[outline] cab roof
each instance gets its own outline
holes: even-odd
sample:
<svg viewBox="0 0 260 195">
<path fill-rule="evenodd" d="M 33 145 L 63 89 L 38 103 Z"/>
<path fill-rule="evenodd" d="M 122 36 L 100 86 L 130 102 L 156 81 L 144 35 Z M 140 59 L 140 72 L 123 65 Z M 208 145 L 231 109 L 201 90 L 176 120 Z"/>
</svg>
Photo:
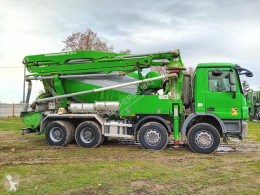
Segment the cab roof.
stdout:
<svg viewBox="0 0 260 195">
<path fill-rule="evenodd" d="M 204 68 L 209 67 L 235 67 L 238 65 L 231 63 L 200 63 L 196 66 L 199 68 L 206 67 Z"/>
</svg>

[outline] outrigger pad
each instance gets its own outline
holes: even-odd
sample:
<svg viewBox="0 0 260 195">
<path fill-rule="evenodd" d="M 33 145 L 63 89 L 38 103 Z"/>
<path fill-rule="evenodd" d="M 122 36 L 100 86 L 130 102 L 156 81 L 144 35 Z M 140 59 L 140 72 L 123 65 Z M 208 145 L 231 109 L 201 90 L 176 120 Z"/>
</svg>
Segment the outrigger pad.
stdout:
<svg viewBox="0 0 260 195">
<path fill-rule="evenodd" d="M 35 133 L 35 130 L 28 128 L 23 128 L 21 129 L 22 131 L 22 135 L 33 133 Z"/>
</svg>

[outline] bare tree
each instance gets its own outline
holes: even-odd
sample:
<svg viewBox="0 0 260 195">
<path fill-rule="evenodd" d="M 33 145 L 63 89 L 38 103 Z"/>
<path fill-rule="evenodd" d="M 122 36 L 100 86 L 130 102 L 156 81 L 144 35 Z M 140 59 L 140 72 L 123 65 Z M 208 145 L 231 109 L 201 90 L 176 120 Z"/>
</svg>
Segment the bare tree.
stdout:
<svg viewBox="0 0 260 195">
<path fill-rule="evenodd" d="M 242 86 L 244 94 L 247 94 L 249 92 L 250 88 L 250 87 L 249 83 L 245 80 L 242 81 Z"/>
<path fill-rule="evenodd" d="M 162 76 L 164 74 L 167 69 L 167 66 L 151 66 L 150 69 L 151 71 L 155 71 L 161 74 Z"/>
<path fill-rule="evenodd" d="M 124 50 L 120 50 L 120 52 L 118 53 L 125 54 L 130 54 L 131 52 L 131 50 L 130 49 L 126 49 Z"/>
<path fill-rule="evenodd" d="M 108 45 L 107 43 L 102 41 L 97 35 L 98 34 L 94 32 L 90 29 L 87 29 L 86 31 L 82 33 L 82 32 L 73 33 L 72 35 L 68 36 L 66 40 L 62 42 L 65 44 L 65 48 L 61 50 L 64 51 L 69 51 L 88 50 L 102 51 L 109 52 L 113 52 L 113 47 L 112 45 Z"/>
<path fill-rule="evenodd" d="M 186 74 L 193 75 L 194 73 L 194 69 L 192 67 L 188 67 L 185 72 Z"/>
</svg>

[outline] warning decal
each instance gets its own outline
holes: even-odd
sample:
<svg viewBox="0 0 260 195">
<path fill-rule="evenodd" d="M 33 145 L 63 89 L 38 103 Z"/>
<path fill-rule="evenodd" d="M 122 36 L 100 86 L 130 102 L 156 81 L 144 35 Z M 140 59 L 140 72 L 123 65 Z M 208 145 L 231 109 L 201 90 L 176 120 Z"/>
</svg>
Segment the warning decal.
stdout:
<svg viewBox="0 0 260 195">
<path fill-rule="evenodd" d="M 232 108 L 231 111 L 232 115 L 234 116 L 238 115 L 238 109 L 236 108 Z"/>
</svg>

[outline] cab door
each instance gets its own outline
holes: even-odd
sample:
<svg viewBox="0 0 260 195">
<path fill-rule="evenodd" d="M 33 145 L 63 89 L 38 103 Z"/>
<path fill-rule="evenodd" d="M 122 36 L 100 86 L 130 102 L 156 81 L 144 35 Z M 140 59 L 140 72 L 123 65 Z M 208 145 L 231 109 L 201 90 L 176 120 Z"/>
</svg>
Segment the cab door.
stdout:
<svg viewBox="0 0 260 195">
<path fill-rule="evenodd" d="M 224 68 L 218 69 L 214 68 L 206 69 L 205 73 L 206 80 L 205 78 L 206 83 L 205 87 L 206 87 L 205 91 L 206 101 L 205 99 L 206 111 L 208 113 L 214 113 L 222 119 L 241 119 L 242 117 L 241 100 L 241 96 L 239 92 L 240 90 L 238 80 L 236 76 L 236 72 L 229 68 Z M 231 73 L 234 79 L 231 82 L 230 77 Z M 233 88 L 235 84 L 236 91 L 232 93 Z"/>
</svg>

